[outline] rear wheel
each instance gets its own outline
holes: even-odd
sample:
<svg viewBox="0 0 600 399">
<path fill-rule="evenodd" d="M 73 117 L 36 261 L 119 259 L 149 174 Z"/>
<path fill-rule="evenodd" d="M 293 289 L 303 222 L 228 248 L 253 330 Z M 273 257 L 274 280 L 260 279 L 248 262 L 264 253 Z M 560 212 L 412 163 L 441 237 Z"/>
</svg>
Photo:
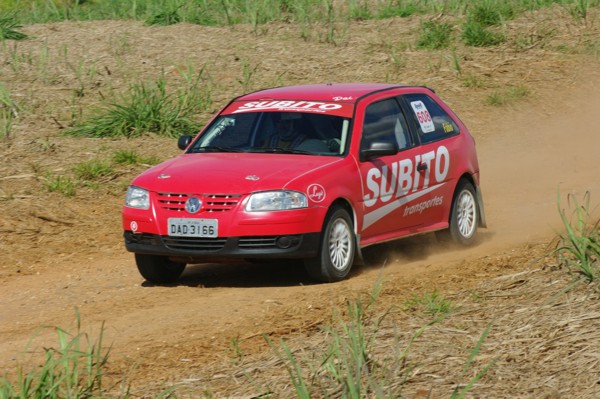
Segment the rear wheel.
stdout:
<svg viewBox="0 0 600 399">
<path fill-rule="evenodd" d="M 349 273 L 353 263 L 356 250 L 356 245 L 354 233 L 350 216 L 346 210 L 338 207 L 331 210 L 327 216 L 325 225 L 321 235 L 321 239 L 319 248 L 319 252 L 317 257 L 305 260 L 305 267 L 310 277 L 318 281 L 325 282 L 332 282 L 339 281 L 345 278 Z"/>
<path fill-rule="evenodd" d="M 461 180 L 457 186 L 456 193 L 453 200 L 448 229 L 437 233 L 437 236 L 443 241 L 450 239 L 454 242 L 465 246 L 473 244 L 476 240 L 478 224 L 478 211 L 475 190 L 472 184 L 465 180 Z"/>
<path fill-rule="evenodd" d="M 182 263 L 173 262 L 164 256 L 140 254 L 135 254 L 136 265 L 141 275 L 149 282 L 157 284 L 166 284 L 176 282 L 184 270 L 186 265 Z"/>
</svg>

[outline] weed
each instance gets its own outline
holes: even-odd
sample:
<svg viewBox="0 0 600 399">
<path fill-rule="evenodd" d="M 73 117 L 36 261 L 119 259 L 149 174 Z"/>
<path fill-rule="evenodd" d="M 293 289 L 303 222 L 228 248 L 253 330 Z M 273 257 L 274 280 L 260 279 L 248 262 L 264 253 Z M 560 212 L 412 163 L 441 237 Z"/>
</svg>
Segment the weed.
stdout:
<svg viewBox="0 0 600 399">
<path fill-rule="evenodd" d="M 569 214 L 561 205 L 560 192 L 558 198 L 558 210 L 566 232 L 559 235 L 557 241 L 557 248 L 553 251 L 559 258 L 561 264 L 565 265 L 570 272 L 575 272 L 582 275 L 585 279 L 591 282 L 597 282 L 600 278 L 600 220 L 594 221 L 591 220 L 590 206 L 590 193 L 586 192 L 583 199 L 583 203 L 581 205 L 573 194 L 568 196 L 568 204 L 571 210 Z"/>
<path fill-rule="evenodd" d="M 0 81 L 0 141 L 5 142 L 12 137 L 12 128 L 14 119 L 18 117 L 19 106 L 13 101 L 7 88 Z"/>
<path fill-rule="evenodd" d="M 256 72 L 259 67 L 259 63 L 254 66 L 251 66 L 249 61 L 245 60 L 242 63 L 242 73 L 241 77 L 238 81 L 242 87 L 245 92 L 249 91 L 251 87 L 253 78 Z"/>
<path fill-rule="evenodd" d="M 22 27 L 17 21 L 15 12 L 0 12 L 0 41 L 5 40 L 20 40 L 27 39 L 29 36 L 16 30 Z"/>
<path fill-rule="evenodd" d="M 345 312 L 347 320 L 339 318 L 334 326 L 324 327 L 323 333 L 327 336 L 326 347 L 319 358 L 318 351 L 311 350 L 311 358 L 302 357 L 294 351 L 281 339 L 277 345 L 265 336 L 268 344 L 287 370 L 288 376 L 298 398 L 325 397 L 333 397 L 359 399 L 364 398 L 391 398 L 404 397 L 401 393 L 408 376 L 414 371 L 414 367 L 408 361 L 408 355 L 413 345 L 429 327 L 441 321 L 444 316 L 438 314 L 413 334 L 402 349 L 396 343 L 385 346 L 391 348 L 384 353 L 376 351 L 383 346 L 378 340 L 390 323 L 383 324 L 391 312 L 376 313 L 374 305 L 381 291 L 381 284 L 377 282 L 366 303 L 359 298 L 347 302 Z M 493 360 L 480 370 L 464 385 L 456 385 L 452 398 L 463 398 L 493 365 Z M 461 379 L 472 372 L 471 366 L 491 328 L 491 323 L 485 330 L 472 350 L 460 376 Z"/>
<path fill-rule="evenodd" d="M 475 3 L 468 13 L 467 18 L 471 21 L 485 27 L 495 26 L 502 24 L 505 20 L 513 18 L 515 15 L 515 11 L 511 3 L 504 1 L 498 1 L 485 0 Z"/>
<path fill-rule="evenodd" d="M 47 175 L 46 178 L 45 185 L 46 189 L 50 192 L 57 192 L 67 197 L 73 197 L 76 193 L 75 182 L 71 178 L 63 176 L 58 175 L 58 176 Z"/>
<path fill-rule="evenodd" d="M 113 155 L 112 159 L 116 164 L 123 165 L 156 165 L 160 160 L 156 157 L 143 157 L 138 154 L 135 150 L 117 150 Z"/>
<path fill-rule="evenodd" d="M 49 399 L 101 397 L 103 392 L 102 381 L 103 371 L 107 362 L 110 350 L 103 347 L 104 324 L 102 324 L 98 337 L 94 340 L 81 330 L 79 313 L 77 313 L 76 324 L 74 331 L 68 330 L 58 327 L 54 327 L 57 339 L 57 347 L 44 348 L 44 359 L 42 365 L 26 372 L 23 365 L 18 365 L 16 375 L 16 381 L 10 381 L 5 377 L 0 378 L 0 396 L 7 399 L 30 398 L 45 398 Z"/>
<path fill-rule="evenodd" d="M 372 19 L 372 13 L 368 1 L 364 0 L 348 0 L 348 13 L 350 18 L 356 20 L 365 20 Z"/>
<path fill-rule="evenodd" d="M 145 21 L 147 25 L 155 25 L 166 26 L 176 24 L 183 20 L 179 14 L 179 9 L 184 5 L 182 4 L 178 5 L 178 6 L 161 10 L 155 14 L 154 14 Z"/>
<path fill-rule="evenodd" d="M 89 161 L 81 162 L 74 167 L 74 172 L 77 178 L 83 181 L 96 181 L 101 179 L 114 177 L 116 173 L 110 163 L 105 161 L 95 160 L 91 160 Z"/>
<path fill-rule="evenodd" d="M 476 47 L 486 47 L 498 45 L 506 41 L 504 33 L 492 31 L 483 25 L 473 20 L 468 20 L 463 26 L 463 30 L 462 37 L 465 44 Z"/>
<path fill-rule="evenodd" d="M 447 315 L 455 309 L 451 301 L 444 297 L 436 291 L 431 292 L 433 293 L 425 293 L 421 295 L 413 295 L 412 298 L 406 301 L 405 305 L 408 309 L 415 310 L 421 309 L 427 314 L 436 317 L 442 316 L 442 317 Z"/>
<path fill-rule="evenodd" d="M 168 136 L 176 136 L 185 132 L 199 131 L 200 124 L 193 119 L 199 110 L 206 110 L 212 103 L 210 84 L 202 85 L 203 70 L 198 75 L 191 79 L 186 87 L 174 93 L 168 93 L 166 87 L 167 83 L 163 75 L 155 84 L 139 83 L 133 84 L 129 89 L 129 95 L 124 96 L 118 101 L 108 103 L 93 116 L 86 121 L 66 131 L 67 134 L 92 137 L 113 137 L 117 136 L 132 137 L 139 136 L 147 132 Z"/>
<path fill-rule="evenodd" d="M 464 74 L 463 77 L 462 82 L 463 80 L 463 85 L 468 88 L 481 88 L 485 87 L 485 83 L 484 83 L 483 79 L 473 74 L 468 73 L 470 74 Z"/>
<path fill-rule="evenodd" d="M 509 86 L 506 90 L 499 92 L 495 91 L 487 97 L 487 104 L 497 106 L 502 106 L 510 104 L 519 100 L 525 97 L 529 94 L 529 90 L 526 86 L 522 85 L 518 85 L 516 86 Z"/>
<path fill-rule="evenodd" d="M 570 6 L 569 10 L 572 17 L 577 20 L 587 20 L 588 15 L 591 4 L 590 0 L 574 0 L 572 5 Z"/>
<path fill-rule="evenodd" d="M 488 364 L 475 374 L 468 383 L 463 385 L 461 390 L 459 391 L 461 385 L 457 384 L 451 395 L 450 399 L 462 399 L 471 389 L 487 372 L 495 363 L 496 359 L 492 359 Z M 484 331 L 481 335 L 476 345 L 472 350 L 463 370 L 461 378 L 463 378 L 470 370 L 472 362 L 479 352 L 483 343 L 490 331 L 493 324 L 489 323 Z"/>
<path fill-rule="evenodd" d="M 405 2 L 401 1 L 393 2 L 389 1 L 384 3 L 377 14 L 378 18 L 405 17 L 409 17 L 415 14 L 419 11 L 417 4 L 414 2 Z"/>
<path fill-rule="evenodd" d="M 436 21 L 421 21 L 421 34 L 418 39 L 416 45 L 418 48 L 435 49 L 447 48 L 450 44 L 452 39 L 452 25 L 448 23 Z"/>
</svg>

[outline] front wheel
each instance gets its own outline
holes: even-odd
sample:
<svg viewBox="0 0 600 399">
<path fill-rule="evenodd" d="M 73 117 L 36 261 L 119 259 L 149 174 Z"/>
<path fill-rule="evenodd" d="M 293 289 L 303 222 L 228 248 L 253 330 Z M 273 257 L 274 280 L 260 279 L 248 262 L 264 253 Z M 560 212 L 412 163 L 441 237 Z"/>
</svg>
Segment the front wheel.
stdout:
<svg viewBox="0 0 600 399">
<path fill-rule="evenodd" d="M 457 186 L 456 194 L 453 200 L 449 223 L 449 229 L 438 233 L 438 237 L 443 240 L 449 237 L 452 241 L 465 246 L 473 244 L 476 240 L 478 224 L 478 210 L 475 190 L 472 184 L 465 180 L 461 180 Z"/>
<path fill-rule="evenodd" d="M 347 211 L 341 208 L 333 208 L 328 214 L 324 228 L 322 232 L 319 249 L 319 253 L 317 257 L 305 260 L 305 267 L 310 277 L 318 281 L 325 282 L 332 282 L 339 281 L 345 278 L 349 273 L 353 263 L 356 250 L 356 243 L 351 218 Z"/>
<path fill-rule="evenodd" d="M 184 270 L 186 265 L 182 263 L 173 262 L 164 256 L 140 254 L 135 254 L 136 265 L 141 275 L 149 282 L 157 284 L 166 284 L 176 282 Z"/>
</svg>

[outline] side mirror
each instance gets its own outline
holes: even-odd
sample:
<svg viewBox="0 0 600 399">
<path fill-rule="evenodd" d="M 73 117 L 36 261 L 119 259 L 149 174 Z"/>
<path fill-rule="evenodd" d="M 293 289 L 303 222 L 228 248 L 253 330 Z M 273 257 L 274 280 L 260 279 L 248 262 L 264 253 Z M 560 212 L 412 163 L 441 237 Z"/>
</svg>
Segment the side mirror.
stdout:
<svg viewBox="0 0 600 399">
<path fill-rule="evenodd" d="M 360 161 L 368 161 L 368 160 L 384 156 L 397 154 L 399 150 L 397 144 L 392 142 L 371 142 L 368 148 L 362 149 L 360 151 L 359 157 Z"/>
<path fill-rule="evenodd" d="M 179 149 L 184 150 L 188 147 L 192 140 L 192 136 L 188 135 L 181 135 L 178 139 L 178 144 L 177 144 Z"/>
</svg>

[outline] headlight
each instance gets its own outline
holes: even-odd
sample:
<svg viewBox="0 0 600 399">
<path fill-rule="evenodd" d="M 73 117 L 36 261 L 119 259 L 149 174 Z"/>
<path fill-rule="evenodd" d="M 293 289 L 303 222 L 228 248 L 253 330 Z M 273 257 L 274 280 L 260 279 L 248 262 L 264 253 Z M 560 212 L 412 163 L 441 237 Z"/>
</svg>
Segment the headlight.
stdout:
<svg viewBox="0 0 600 399">
<path fill-rule="evenodd" d="M 272 191 L 268 192 L 263 192 L 252 194 L 249 199 L 245 208 L 247 212 L 262 211 L 268 211 L 287 210 L 305 208 L 307 207 L 307 198 L 303 193 L 292 191 Z"/>
<path fill-rule="evenodd" d="M 129 207 L 141 209 L 149 209 L 150 202 L 149 197 L 149 193 L 147 190 L 137 187 L 133 186 L 129 186 L 126 195 L 125 205 Z"/>
</svg>

